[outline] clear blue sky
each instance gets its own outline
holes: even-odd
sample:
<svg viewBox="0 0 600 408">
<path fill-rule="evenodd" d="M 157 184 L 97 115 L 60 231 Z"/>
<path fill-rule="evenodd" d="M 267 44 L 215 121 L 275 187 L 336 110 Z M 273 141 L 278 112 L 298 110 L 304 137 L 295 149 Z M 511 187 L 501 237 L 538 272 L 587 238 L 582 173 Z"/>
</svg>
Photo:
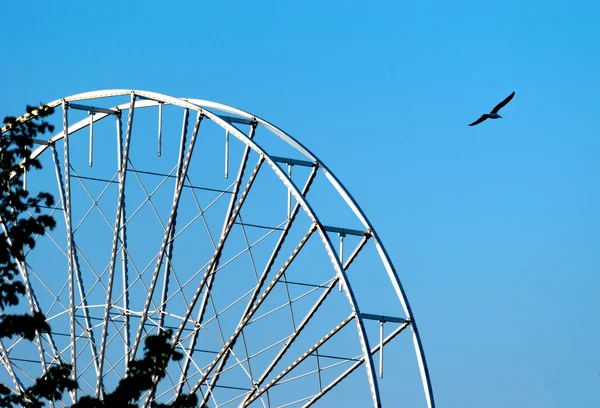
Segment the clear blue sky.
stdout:
<svg viewBox="0 0 600 408">
<path fill-rule="evenodd" d="M 0 42 L 2 50 L 0 116 L 20 114 L 25 106 L 85 91 L 112 88 L 133 88 L 218 101 L 252 111 L 279 125 L 307 145 L 338 175 L 370 217 L 393 259 L 410 298 L 423 336 L 438 407 L 600 407 L 600 214 L 600 155 L 598 99 L 600 92 L 600 4 L 596 1 L 561 2 L 508 0 L 494 3 L 469 0 L 457 2 L 383 1 L 370 3 L 349 1 L 257 2 L 171 2 L 148 1 L 112 2 L 1 2 Z M 501 113 L 505 117 L 470 128 L 466 126 L 514 90 L 517 96 Z"/>
</svg>

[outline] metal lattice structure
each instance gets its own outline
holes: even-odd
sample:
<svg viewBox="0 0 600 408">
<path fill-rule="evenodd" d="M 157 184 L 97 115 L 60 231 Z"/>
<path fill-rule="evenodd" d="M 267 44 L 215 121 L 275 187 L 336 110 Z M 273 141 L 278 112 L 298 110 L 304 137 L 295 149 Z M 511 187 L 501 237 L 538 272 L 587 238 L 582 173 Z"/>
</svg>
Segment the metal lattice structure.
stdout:
<svg viewBox="0 0 600 408">
<path fill-rule="evenodd" d="M 58 227 L 37 239 L 37 245 L 19 266 L 27 290 L 28 310 L 45 312 L 53 334 L 38 334 L 33 342 L 18 339 L 0 344 L 1 360 L 5 370 L 0 379 L 17 393 L 57 362 L 72 363 L 79 388 L 54 405 L 66 406 L 84 394 L 100 396 L 113 389 L 131 358 L 142 356 L 145 337 L 160 330 L 172 329 L 172 342 L 185 358 L 169 365 L 167 375 L 139 404 L 171 400 L 182 393 L 194 393 L 209 406 L 310 406 L 341 401 L 354 406 L 396 406 L 410 388 L 422 406 L 435 407 L 423 348 L 411 309 L 393 264 L 367 217 L 333 173 L 310 151 L 281 129 L 251 113 L 218 103 L 134 90 L 110 90 L 79 94 L 52 102 L 62 130 L 48 140 L 38 140 L 32 155 L 42 161 L 43 169 L 26 176 L 29 191 L 50 191 L 58 200 L 48 211 L 57 219 Z M 388 371 L 413 372 L 421 387 L 407 381 L 407 390 L 397 378 L 382 380 L 384 360 Z"/>
</svg>

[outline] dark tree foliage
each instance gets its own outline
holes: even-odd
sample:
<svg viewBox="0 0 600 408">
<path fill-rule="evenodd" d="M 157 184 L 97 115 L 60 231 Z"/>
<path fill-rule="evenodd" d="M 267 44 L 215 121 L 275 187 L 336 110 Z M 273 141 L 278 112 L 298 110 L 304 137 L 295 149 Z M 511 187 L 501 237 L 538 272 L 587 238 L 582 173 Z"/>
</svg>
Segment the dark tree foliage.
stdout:
<svg viewBox="0 0 600 408">
<path fill-rule="evenodd" d="M 46 229 L 53 229 L 56 221 L 49 215 L 42 213 L 42 209 L 54 205 L 54 199 L 48 192 L 32 196 L 23 188 L 23 177 L 26 171 L 42 168 L 40 162 L 29 157 L 34 140 L 39 135 L 53 131 L 53 127 L 44 119 L 53 113 L 53 108 L 42 106 L 38 108 L 28 106 L 26 115 L 19 118 L 6 117 L 0 141 L 0 339 L 20 336 L 32 342 L 37 333 L 49 333 L 51 329 L 42 313 L 34 309 L 28 314 L 8 314 L 7 309 L 18 304 L 22 296 L 26 294 L 26 287 L 20 279 L 20 266 L 24 261 L 24 254 L 35 245 L 35 236 L 44 235 Z M 169 361 L 182 359 L 182 354 L 174 350 L 169 340 L 172 334 L 169 330 L 146 338 L 143 358 L 130 362 L 125 376 L 112 393 L 104 395 L 102 400 L 87 396 L 82 397 L 72 408 L 135 406 L 145 392 L 152 389 L 153 382 L 164 378 Z M 61 400 L 64 392 L 75 389 L 78 385 L 71 377 L 72 366 L 66 364 L 50 366 L 46 373 L 29 387 L 16 394 L 0 382 L 0 407 L 43 407 L 47 401 Z M 153 404 L 154 407 L 188 408 L 198 406 L 196 395 L 183 395 L 171 404 Z"/>
<path fill-rule="evenodd" d="M 184 356 L 180 353 L 172 350 L 172 345 L 168 342 L 173 332 L 169 330 L 146 338 L 144 350 L 145 354 L 141 360 L 135 360 L 129 363 L 126 377 L 121 380 L 115 390 L 101 401 L 92 397 L 83 397 L 73 408 L 111 407 L 134 406 L 144 392 L 151 389 L 153 382 L 156 378 L 161 379 L 166 375 L 166 368 L 170 359 L 179 360 Z M 197 396 L 192 396 L 183 395 L 171 404 L 156 404 L 152 406 L 163 408 L 171 407 L 178 408 L 197 407 Z"/>
<path fill-rule="evenodd" d="M 44 118 L 53 113 L 53 109 L 48 107 L 35 108 L 27 106 L 27 114 L 31 119 L 26 121 L 12 117 L 4 118 L 4 125 L 7 130 L 0 138 L 0 223 L 2 234 L 0 249 L 0 339 L 21 336 L 32 342 L 36 333 L 51 332 L 43 314 L 36 310 L 31 310 L 30 314 L 17 315 L 8 313 L 8 308 L 18 304 L 26 289 L 20 278 L 19 269 L 24 261 L 24 253 L 35 246 L 35 236 L 44 234 L 45 230 L 54 228 L 55 222 L 51 216 L 42 213 L 42 206 L 53 206 L 54 200 L 50 194 L 40 193 L 36 196 L 31 196 L 23 187 L 23 175 L 28 170 L 41 168 L 39 161 L 30 159 L 29 154 L 35 137 L 48 131 L 52 132 L 53 128 Z M 76 388 L 76 383 L 69 378 L 72 368 L 68 365 L 56 365 L 49 368 L 47 372 L 31 386 L 18 395 L 13 393 L 4 384 L 0 384 L 0 406 L 10 407 L 15 406 L 38 407 L 44 406 L 43 400 L 58 400 L 64 391 Z"/>
<path fill-rule="evenodd" d="M 23 261 L 23 252 L 28 248 L 33 248 L 35 244 L 34 237 L 38 234 L 43 234 L 45 229 L 55 227 L 55 221 L 49 216 L 41 213 L 41 205 L 50 206 L 54 203 L 53 196 L 42 192 L 37 197 L 30 197 L 28 192 L 23 189 L 22 182 L 23 173 L 31 168 L 41 168 L 39 160 L 31 160 L 28 153 L 36 136 L 54 128 L 41 118 L 53 113 L 51 108 L 39 108 L 38 113 L 38 118 L 25 122 L 19 122 L 16 118 L 8 117 L 4 119 L 4 124 L 10 129 L 0 137 L 0 220 L 5 237 L 0 250 L 0 311 L 4 312 L 7 306 L 17 305 L 19 301 L 19 296 L 25 294 L 25 288 L 22 282 L 14 279 L 18 274 L 18 263 Z M 49 329 L 41 324 L 44 320 L 31 316 L 30 328 L 35 329 L 25 337 L 32 339 L 36 329 L 42 331 Z M 29 115 L 34 111 L 33 107 L 28 106 L 27 111 Z M 22 333 L 28 328 L 22 327 L 20 331 L 12 334 Z M 35 216 L 28 216 L 28 211 L 32 212 Z M 5 337 L 10 337 L 10 327 L 9 331 Z"/>
</svg>

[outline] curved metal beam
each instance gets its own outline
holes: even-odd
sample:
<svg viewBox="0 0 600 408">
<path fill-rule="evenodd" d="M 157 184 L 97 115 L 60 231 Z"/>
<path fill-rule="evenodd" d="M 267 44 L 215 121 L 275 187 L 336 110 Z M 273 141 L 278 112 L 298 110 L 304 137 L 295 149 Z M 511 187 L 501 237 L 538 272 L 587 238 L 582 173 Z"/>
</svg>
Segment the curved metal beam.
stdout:
<svg viewBox="0 0 600 408">
<path fill-rule="evenodd" d="M 364 226 L 371 233 L 378 252 L 391 282 L 407 316 L 411 321 L 412 334 L 419 366 L 429 408 L 435 407 L 431 382 L 419 332 L 409 303 L 397 273 L 391 262 L 388 254 L 369 220 L 348 191 L 322 161 L 302 144 L 284 131 L 271 123 L 253 114 L 224 104 L 198 99 L 180 99 L 152 92 L 115 89 L 117 90 L 94 91 L 74 95 L 49 103 L 48 106 L 57 107 L 63 100 L 70 101 L 122 96 L 133 93 L 147 99 L 135 107 L 144 107 L 155 106 L 161 103 L 171 104 L 190 109 L 199 110 L 214 122 L 229 132 L 258 153 L 265 156 L 265 160 L 300 204 L 308 215 L 317 224 L 319 233 L 336 271 L 343 283 L 349 302 L 356 310 L 357 325 L 366 361 L 366 366 L 371 366 L 367 371 L 370 377 L 375 375 L 372 369 L 371 358 L 364 329 L 356 301 L 348 285 L 347 278 L 331 244 L 330 240 L 309 204 L 302 196 L 293 182 L 276 164 L 261 147 L 253 141 L 249 140 L 233 126 L 220 118 L 208 109 L 214 109 L 236 115 L 256 121 L 276 136 L 284 141 L 320 167 L 330 182 Z M 33 152 L 32 156 L 38 156 L 47 146 L 42 146 Z M 35 116 L 35 111 L 33 115 L 25 115 L 17 120 L 22 121 L 29 120 Z M 94 114 L 94 122 L 104 118 L 107 114 Z M 90 120 L 86 119 L 77 130 L 89 126 Z M 64 135 L 58 134 L 48 142 L 53 142 L 60 139 Z M 374 396 L 375 406 L 378 398 Z M 115 110 L 122 109 L 120 104 Z M 372 388 L 376 390 L 376 381 Z M 3 127 L 2 132 L 7 131 Z"/>
<path fill-rule="evenodd" d="M 338 179 L 317 156 L 286 132 L 267 121 L 246 111 L 218 103 L 199 99 L 184 99 L 198 105 L 255 120 L 298 151 L 310 160 L 318 164 L 330 182 L 365 227 L 371 233 L 378 252 L 384 264 L 386 271 L 407 316 L 411 321 L 411 328 L 413 335 L 413 340 L 423 384 L 427 399 L 428 408 L 434 408 L 435 404 L 429 372 L 420 336 L 415 319 L 403 286 L 387 252 L 373 226 L 354 198 Z"/>
</svg>

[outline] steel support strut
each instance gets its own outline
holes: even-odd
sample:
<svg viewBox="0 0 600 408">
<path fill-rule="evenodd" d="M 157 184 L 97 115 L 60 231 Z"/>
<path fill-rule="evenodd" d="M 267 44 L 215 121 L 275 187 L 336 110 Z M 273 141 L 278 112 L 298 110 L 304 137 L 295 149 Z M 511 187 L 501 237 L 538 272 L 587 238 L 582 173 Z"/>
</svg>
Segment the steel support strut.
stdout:
<svg viewBox="0 0 600 408">
<path fill-rule="evenodd" d="M 174 192 L 172 213 L 169 219 L 166 230 L 169 229 L 169 233 L 165 233 L 168 241 L 165 254 L 165 263 L 163 279 L 163 285 L 160 304 L 158 310 L 158 330 L 162 332 L 164 321 L 170 275 L 172 270 L 171 265 L 178 209 L 178 204 L 182 190 L 179 186 L 184 184 L 187 174 L 187 167 L 185 175 L 183 172 L 184 160 L 188 163 L 191 158 L 194 140 L 190 144 L 189 155 L 186 155 L 185 147 L 186 143 L 189 115 L 189 109 L 184 109 L 178 162 L 177 166 L 175 187 Z M 202 115 L 198 113 L 196 124 L 194 128 L 193 140 L 197 135 L 200 121 L 202 120 Z M 154 389 L 147 394 L 145 406 L 154 398 Z M 160 272 L 160 260 L 159 258 L 157 271 Z"/>
<path fill-rule="evenodd" d="M 25 388 L 18 377 L 16 375 L 14 369 L 13 364 L 9 357 L 5 347 L 2 339 L 0 339 L 0 358 L 3 364 L 8 371 L 16 391 L 20 395 L 25 395 Z"/>
<path fill-rule="evenodd" d="M 87 300 L 87 296 L 83 285 L 83 281 L 79 264 L 76 244 L 74 245 L 72 253 L 73 258 L 72 260 L 76 275 L 79 293 L 82 300 L 82 310 L 86 327 L 86 334 L 90 341 L 90 347 L 93 361 L 96 372 L 98 375 L 98 359 L 97 350 L 92 328 L 93 328 L 89 314 Z M 63 204 L 66 203 L 66 199 L 65 184 L 61 176 L 61 172 L 57 150 L 52 145 L 52 153 L 56 174 L 60 198 Z M 69 221 L 67 219 L 67 211 L 63 211 L 66 226 Z"/>
<path fill-rule="evenodd" d="M 171 269 L 171 263 L 174 244 L 174 240 L 177 217 L 177 208 L 175 208 L 173 219 L 172 226 L 168 240 L 168 245 L 166 249 L 165 260 L 165 270 L 162 289 L 160 306 L 158 310 L 159 316 L 159 331 L 162 327 L 164 322 L 164 315 L 168 293 L 168 288 Z M 186 143 L 189 114 L 189 110 L 184 108 L 184 115 L 183 120 L 178 162 L 177 166 L 175 184 L 174 195 L 173 200 L 176 201 L 177 188 L 181 181 L 183 168 L 183 162 L 185 158 L 185 147 Z"/>
<path fill-rule="evenodd" d="M 353 319 L 353 313 L 347 317 L 333 329 L 304 353 L 290 365 L 274 378 L 264 387 L 255 393 L 252 397 L 245 401 L 243 406 L 248 406 L 265 392 L 268 390 L 303 361 L 331 338 Z"/>
<path fill-rule="evenodd" d="M 27 275 L 26 264 L 20 260 L 17 259 L 17 266 L 24 282 L 27 298 L 29 302 L 30 313 L 36 312 L 40 312 L 39 305 L 34 293 Z M 16 375 L 11 361 L 10 361 L 2 340 L 0 340 L 0 358 L 3 364 L 9 373 L 18 394 L 23 395 L 24 393 L 24 388 L 21 382 Z M 36 330 L 36 343 L 40 357 L 40 362 L 43 374 L 46 374 L 47 368 L 44 349 L 40 332 Z M 2 217 L 0 217 L 0 223 L 7 246 L 12 248 L 12 241 L 9 236 L 8 229 Z M 55 355 L 57 356 L 59 352 L 55 351 Z M 51 406 L 53 406 L 53 402 L 51 400 Z M 53 341 L 51 344 L 54 345 Z"/>
<path fill-rule="evenodd" d="M 126 370 L 129 360 L 129 356 L 131 337 L 129 302 L 129 280 L 127 256 L 126 214 L 126 205 L 121 208 L 121 218 L 119 235 L 121 243 L 121 261 L 122 283 L 122 293 L 124 329 L 124 364 Z M 123 158 L 122 151 L 123 142 L 122 129 L 121 113 L 120 111 L 115 115 L 116 121 L 116 138 L 118 149 L 118 155 L 117 159 L 119 179 L 120 184 L 122 174 L 121 170 L 124 166 L 126 168 L 122 162 Z M 123 192 L 123 200 L 125 197 L 125 192 Z"/>
<path fill-rule="evenodd" d="M 333 186 L 364 226 L 365 230 L 373 234 L 373 240 L 384 264 L 389 277 L 410 321 L 421 376 L 429 408 L 434 408 L 433 393 L 419 332 L 407 299 L 397 274 L 390 259 L 368 219 L 349 193 L 339 181 L 320 160 L 300 143 L 282 130 L 268 122 L 244 111 L 224 105 L 212 102 L 190 99 L 179 99 L 159 94 L 142 91 L 134 91 L 149 99 L 144 101 L 139 106 L 155 106 L 159 103 L 165 103 L 184 108 L 203 110 L 209 118 L 231 134 L 260 154 L 264 154 L 268 163 L 283 182 L 289 188 L 289 179 L 274 164 L 277 158 L 271 157 L 261 148 L 236 129 L 230 123 L 249 123 L 255 120 L 307 159 L 307 163 L 314 163 L 318 165 Z M 133 91 L 123 90 L 108 90 L 80 94 L 68 97 L 67 102 L 125 95 Z M 316 216 L 309 203 L 298 196 L 297 191 L 292 191 L 295 198 L 302 201 L 302 205 L 313 221 L 318 222 Z M 40 146 L 32 153 L 32 157 L 37 156 L 49 146 L 47 145 L 65 136 L 61 134 L 53 137 L 46 146 Z M 230 120 L 228 116 L 214 114 L 207 109 L 216 109 L 226 114 L 237 116 Z M 35 112 L 19 118 L 18 122 L 28 121 L 37 114 Z M 55 107 L 61 104 L 60 100 L 47 105 Z M 100 116 L 105 113 L 95 113 L 93 118 L 94 122 Z M 324 242 L 325 246 L 331 248 L 330 244 Z M 6 131 L 6 127 L 1 130 Z"/>
<path fill-rule="evenodd" d="M 77 353 L 76 348 L 75 319 L 74 279 L 73 256 L 73 238 L 71 214 L 70 168 L 69 160 L 68 125 L 68 104 L 64 100 L 62 104 L 63 114 L 64 150 L 64 154 L 65 178 L 64 182 L 65 188 L 65 199 L 64 203 L 67 240 L 68 274 L 69 290 L 70 336 L 71 359 L 72 369 L 71 379 L 76 380 L 77 371 L 76 362 Z M 71 398 L 74 403 L 77 399 L 77 390 L 76 388 L 70 392 Z"/>
<path fill-rule="evenodd" d="M 206 271 L 201 280 L 195 293 L 191 300 L 187 310 L 177 331 L 174 336 L 173 341 L 174 346 L 178 343 L 194 308 L 205 285 L 212 269 L 212 265 L 220 254 L 224 246 L 224 244 L 234 224 L 234 220 L 236 219 L 257 174 L 264 160 L 264 156 L 260 156 L 257 164 L 252 174 L 249 179 L 245 188 L 235 208 L 230 221 L 225 230 L 225 234 L 220 240 L 214 253 L 206 268 Z"/>
<path fill-rule="evenodd" d="M 256 382 L 255 387 L 244 399 L 240 405 L 244 405 L 247 400 L 251 398 L 282 358 L 312 318 L 328 296 L 331 294 L 333 289 L 339 280 L 339 277 L 336 276 L 329 284 L 312 306 L 289 339 L 285 343 L 263 373 Z M 367 242 L 370 236 L 364 236 L 359 243 L 356 248 L 348 258 L 343 268 L 347 269 L 356 258 Z"/>
<path fill-rule="evenodd" d="M 193 131 L 187 151 L 181 174 L 181 178 L 178 181 L 177 188 L 174 195 L 174 198 L 169 217 L 158 255 L 157 260 L 142 313 L 139 326 L 137 332 L 132 348 L 130 358 L 134 359 L 139 346 L 142 335 L 144 331 L 144 325 L 148 317 L 149 310 L 153 295 L 157 282 L 162 263 L 173 228 L 179 202 L 187 173 L 191 160 L 192 155 L 200 126 L 203 116 L 202 112 L 197 112 L 197 116 Z M 168 273 L 167 269 L 164 273 Z"/>
<path fill-rule="evenodd" d="M 196 392 L 216 365 L 223 357 L 226 352 L 231 348 L 233 343 L 237 338 L 242 330 L 266 298 L 292 262 L 311 236 L 316 231 L 317 227 L 315 224 L 312 224 L 309 230 L 287 260 L 257 301 L 240 322 L 231 336 L 211 363 L 209 364 L 204 373 L 194 386 L 191 391 L 192 394 Z"/>
<path fill-rule="evenodd" d="M 349 375 L 361 365 L 366 361 L 363 355 L 358 360 L 354 365 L 349 368 L 337 378 L 334 380 L 326 387 L 312 398 L 308 403 L 303 406 L 303 408 L 307 408 L 311 406 Z M 394 338 L 408 326 L 412 323 L 408 320 L 407 320 L 397 328 L 388 336 L 380 343 L 371 350 L 370 354 L 372 355 L 381 350 L 381 347 L 386 344 Z"/>
<path fill-rule="evenodd" d="M 134 112 L 134 107 L 136 96 L 132 91 L 129 107 L 125 143 L 123 147 L 122 158 L 119 162 L 121 165 L 119 179 L 119 188 L 114 232 L 113 236 L 110 260 L 108 282 L 105 307 L 104 311 L 99 360 L 99 371 L 96 386 L 96 398 L 101 398 L 103 390 L 103 368 L 105 360 L 106 344 L 110 311 L 112 307 L 112 293 L 119 233 L 123 221 L 122 212 L 124 205 L 124 196 L 127 171 L 126 171 L 128 159 Z"/>
<path fill-rule="evenodd" d="M 222 241 L 228 232 L 227 228 L 232 217 L 238 195 L 247 164 L 250 152 L 250 148 L 246 146 L 243 152 L 236 180 L 233 191 L 231 195 L 221 232 L 220 241 Z M 196 330 L 192 335 L 188 346 L 189 354 L 186 354 L 180 378 L 176 390 L 174 399 L 178 398 L 181 394 L 184 383 L 185 383 L 191 360 L 198 336 L 200 330 Z M 206 283 L 206 290 L 200 304 L 196 320 L 197 323 L 201 323 L 204 315 L 206 306 L 209 298 L 215 276 L 215 272 L 218 267 L 220 260 L 220 252 L 215 260 L 214 265 Z M 253 138 L 256 127 L 253 123 L 250 129 L 249 138 Z M 226 136 L 227 162 L 228 162 L 229 137 L 227 132 Z M 226 178 L 228 171 L 228 163 L 226 169 Z"/>
<path fill-rule="evenodd" d="M 293 210 L 288 215 L 288 221 L 283 230 L 261 275 L 251 297 L 248 302 L 246 308 L 242 314 L 238 323 L 239 326 L 251 309 L 258 296 L 275 261 L 280 250 L 283 245 L 300 209 L 300 204 L 296 203 Z M 232 343 L 231 347 L 226 350 L 224 355 L 220 362 L 215 374 L 211 381 L 208 391 L 205 395 L 205 402 L 206 400 L 206 396 L 211 392 L 218 380 L 220 375 L 227 362 L 230 352 L 235 345 L 237 338 L 235 338 Z M 307 194 L 317 173 L 318 168 L 314 166 L 306 182 L 302 192 L 303 196 Z M 288 293 L 288 301 L 289 299 L 289 291 Z"/>
<path fill-rule="evenodd" d="M 360 207 L 349 192 L 323 162 L 316 157 L 313 153 L 286 132 L 267 121 L 242 110 L 218 103 L 193 99 L 188 99 L 193 103 L 202 108 L 215 109 L 231 114 L 256 120 L 263 126 L 307 158 L 319 165 L 330 182 L 367 230 L 371 232 L 378 252 L 384 264 L 390 280 L 402 305 L 407 316 L 412 322 L 411 326 L 416 353 L 428 407 L 435 408 L 435 403 L 432 385 L 420 335 L 407 297 L 391 260 L 372 225 Z M 277 161 L 277 157 L 271 156 L 272 160 Z M 281 179 L 281 172 L 277 172 Z M 226 128 L 225 123 L 221 125 Z"/>
<path fill-rule="evenodd" d="M 182 334 L 202 291 L 205 287 L 208 278 L 218 257 L 219 257 L 224 246 L 224 244 L 232 228 L 250 189 L 264 161 L 264 156 L 261 155 L 251 175 L 233 212 L 230 220 L 225 229 L 224 234 L 221 238 L 214 253 L 206 267 L 206 270 L 191 301 L 179 327 L 173 338 L 173 348 L 178 345 Z M 154 391 L 158 382 L 154 381 L 150 391 L 150 395 Z M 147 404 L 148 400 L 144 403 Z"/>
</svg>

